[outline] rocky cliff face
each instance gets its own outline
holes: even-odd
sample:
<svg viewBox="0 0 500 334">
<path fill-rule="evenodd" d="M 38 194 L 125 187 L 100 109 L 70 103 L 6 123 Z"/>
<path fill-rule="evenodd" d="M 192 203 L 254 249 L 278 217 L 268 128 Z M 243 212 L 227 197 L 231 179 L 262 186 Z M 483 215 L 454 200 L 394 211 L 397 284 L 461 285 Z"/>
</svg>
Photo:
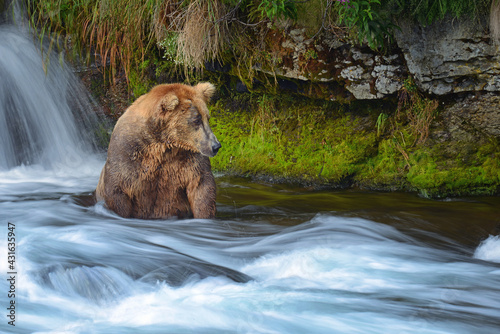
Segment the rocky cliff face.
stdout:
<svg viewBox="0 0 500 334">
<path fill-rule="evenodd" d="M 442 114 L 448 123 L 447 129 L 451 140 L 472 141 L 478 141 L 490 136 L 500 138 L 500 65 L 500 56 L 499 47 L 490 41 L 487 20 L 447 20 L 425 27 L 403 22 L 399 24 L 402 29 L 396 32 L 397 43 L 403 53 L 409 74 L 413 77 L 418 88 L 422 91 L 437 97 L 447 98 Z"/>
<path fill-rule="evenodd" d="M 396 31 L 396 40 L 404 55 L 409 73 L 414 77 L 419 88 L 428 93 L 441 96 L 452 93 L 483 91 L 496 92 L 500 91 L 500 55 L 497 47 L 490 41 L 487 24 L 483 21 L 458 20 L 448 20 L 425 27 L 407 23 L 401 23 L 401 31 Z"/>
<path fill-rule="evenodd" d="M 396 95 L 403 85 L 404 80 L 411 76 L 420 92 L 445 101 L 443 109 L 453 111 L 453 118 L 472 124 L 487 135 L 500 137 L 500 119 L 498 94 L 500 90 L 500 56 L 499 47 L 493 44 L 489 37 L 487 20 L 454 19 L 435 23 L 425 27 L 409 22 L 399 22 L 400 30 L 396 30 L 395 37 L 397 46 L 384 55 L 375 52 L 365 47 L 349 44 L 340 36 L 325 31 L 315 38 L 308 38 L 305 28 L 285 28 L 285 33 L 274 34 L 280 36 L 272 41 L 277 56 L 281 58 L 281 65 L 271 70 L 257 64 L 256 69 L 268 73 L 272 72 L 279 77 L 294 81 L 309 89 L 302 88 L 302 92 L 309 96 L 337 101 L 368 100 L 382 99 Z M 472 95 L 466 98 L 457 96 L 463 93 Z"/>
<path fill-rule="evenodd" d="M 306 37 L 306 29 L 288 29 L 279 40 L 275 41 L 279 46 L 279 55 L 282 59 L 282 66 L 276 69 L 276 74 L 285 78 L 322 83 L 337 82 L 351 94 L 354 99 L 380 99 L 395 93 L 402 87 L 402 81 L 411 75 L 421 91 L 438 96 L 456 93 L 481 91 L 500 92 L 500 57 L 499 48 L 490 41 L 486 21 L 454 20 L 438 22 L 426 27 L 407 22 L 399 22 L 400 30 L 395 30 L 395 38 L 398 46 L 386 55 L 382 55 L 361 46 L 348 44 L 332 33 L 324 32 L 318 37 L 314 39 Z M 265 72 L 265 68 L 257 68 Z"/>
<path fill-rule="evenodd" d="M 280 39 L 276 41 L 279 47 L 279 55 L 282 59 L 282 66 L 273 69 L 274 73 L 281 77 L 294 80 L 298 80 L 328 87 L 329 93 L 326 97 L 331 100 L 367 100 L 384 98 L 396 93 L 402 86 L 402 82 L 408 75 L 403 53 L 397 51 L 386 55 L 379 54 L 366 47 L 349 44 L 332 33 L 324 32 L 315 39 L 306 37 L 306 28 L 301 29 L 287 29 L 287 33 L 282 35 Z M 270 72 L 269 69 L 259 67 L 258 70 Z"/>
</svg>

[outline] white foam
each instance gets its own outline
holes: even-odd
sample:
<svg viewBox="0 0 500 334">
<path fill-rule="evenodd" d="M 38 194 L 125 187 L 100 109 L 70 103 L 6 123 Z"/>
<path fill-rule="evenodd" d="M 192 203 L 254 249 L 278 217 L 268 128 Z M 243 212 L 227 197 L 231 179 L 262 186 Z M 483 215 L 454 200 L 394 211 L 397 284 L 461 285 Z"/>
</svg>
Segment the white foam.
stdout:
<svg viewBox="0 0 500 334">
<path fill-rule="evenodd" d="M 86 157 L 86 161 L 78 165 L 67 165 L 59 164 L 57 168 L 47 168 L 41 165 L 19 166 L 6 171 L 0 170 L 0 195 L 4 200 L 8 195 L 23 194 L 32 194 L 46 192 L 63 192 L 74 193 L 94 190 L 98 181 L 100 172 L 104 163 L 103 158 L 96 155 L 90 155 Z"/>
<path fill-rule="evenodd" d="M 388 274 L 390 270 L 385 271 L 377 269 L 374 263 L 376 256 L 372 257 L 354 250 L 339 250 L 323 247 L 317 247 L 306 250 L 292 251 L 275 255 L 267 255 L 244 267 L 242 271 L 250 275 L 266 281 L 271 284 L 277 284 L 277 282 L 298 288 L 335 289 L 362 292 L 372 292 L 381 289 L 398 289 L 398 286 Z M 367 271 L 371 271 L 372 275 L 366 275 Z M 388 269 L 389 263 L 382 266 Z M 390 266 L 391 271 L 395 268 Z"/>
<path fill-rule="evenodd" d="M 474 254 L 474 258 L 480 259 L 482 260 L 500 263 L 500 236 L 490 236 L 486 240 L 482 241 L 480 245 L 477 248 Z"/>
<path fill-rule="evenodd" d="M 124 325 L 132 327 L 138 327 L 147 325 L 166 326 L 178 326 L 190 328 L 198 328 L 209 327 L 228 330 L 235 324 L 230 314 L 224 314 L 224 310 L 235 296 L 240 296 L 245 291 L 245 287 L 234 283 L 224 278 L 209 278 L 202 281 L 194 282 L 179 288 L 173 288 L 164 284 L 157 285 L 158 290 L 150 293 L 141 293 L 122 300 L 117 305 L 111 305 L 102 313 L 106 317 L 96 320 L 115 325 Z"/>
</svg>

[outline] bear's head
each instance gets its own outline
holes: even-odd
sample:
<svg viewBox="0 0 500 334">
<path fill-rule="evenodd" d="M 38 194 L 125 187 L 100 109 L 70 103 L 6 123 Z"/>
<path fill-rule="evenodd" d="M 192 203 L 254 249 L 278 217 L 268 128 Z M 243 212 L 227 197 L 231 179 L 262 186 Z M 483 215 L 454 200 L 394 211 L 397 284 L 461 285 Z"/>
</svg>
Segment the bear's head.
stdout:
<svg viewBox="0 0 500 334">
<path fill-rule="evenodd" d="M 154 125 L 155 136 L 158 137 L 170 147 L 176 147 L 194 152 L 198 152 L 205 156 L 212 157 L 216 155 L 221 145 L 212 131 L 209 125 L 210 114 L 206 105 L 215 92 L 215 87 L 210 83 L 200 83 L 195 86 L 191 86 L 180 84 L 166 84 L 157 86 L 150 91 L 148 100 L 155 101 L 152 118 Z"/>
</svg>

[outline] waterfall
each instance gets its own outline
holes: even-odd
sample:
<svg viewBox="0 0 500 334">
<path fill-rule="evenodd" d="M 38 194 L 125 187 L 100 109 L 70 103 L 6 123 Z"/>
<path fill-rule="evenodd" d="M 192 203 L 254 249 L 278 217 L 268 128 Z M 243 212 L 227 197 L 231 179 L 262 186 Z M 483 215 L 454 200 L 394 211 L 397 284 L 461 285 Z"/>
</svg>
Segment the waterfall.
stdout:
<svg viewBox="0 0 500 334">
<path fill-rule="evenodd" d="M 92 154 L 96 147 L 94 140 L 99 124 L 97 113 L 99 108 L 60 54 L 53 51 L 49 55 L 41 53 L 41 44 L 24 26 L 5 23 L 0 26 L 0 170 L 7 170 L 19 165 L 40 165 L 48 169 L 63 165 L 70 166 L 84 160 L 86 155 Z"/>
</svg>

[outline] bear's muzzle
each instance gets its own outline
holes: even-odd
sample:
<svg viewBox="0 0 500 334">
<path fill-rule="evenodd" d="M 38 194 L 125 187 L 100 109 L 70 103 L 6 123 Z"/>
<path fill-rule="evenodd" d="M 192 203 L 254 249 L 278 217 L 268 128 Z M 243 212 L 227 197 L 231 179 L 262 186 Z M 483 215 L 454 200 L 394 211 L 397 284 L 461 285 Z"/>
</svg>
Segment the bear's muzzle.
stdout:
<svg viewBox="0 0 500 334">
<path fill-rule="evenodd" d="M 222 145 L 221 146 L 220 142 L 216 141 L 217 142 L 213 144 L 212 147 L 213 156 L 215 156 L 218 152 Z"/>
</svg>

